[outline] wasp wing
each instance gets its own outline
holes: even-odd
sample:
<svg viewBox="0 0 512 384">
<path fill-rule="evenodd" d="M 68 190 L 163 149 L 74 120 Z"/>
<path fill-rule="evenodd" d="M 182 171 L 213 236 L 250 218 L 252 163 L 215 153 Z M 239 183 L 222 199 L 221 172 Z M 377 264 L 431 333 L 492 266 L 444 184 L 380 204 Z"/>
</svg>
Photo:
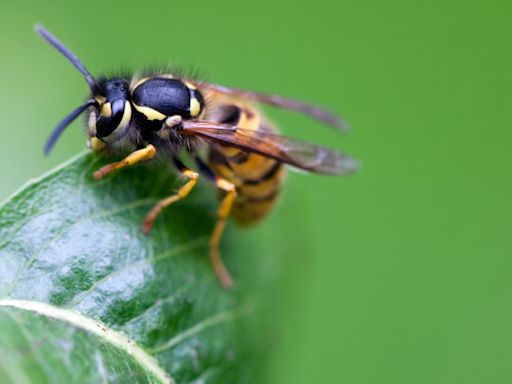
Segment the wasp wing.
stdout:
<svg viewBox="0 0 512 384">
<path fill-rule="evenodd" d="M 318 120 L 334 127 L 342 131 L 347 131 L 348 125 L 344 120 L 336 116 L 330 112 L 320 107 L 297 100 L 286 98 L 278 95 L 261 93 L 233 88 L 227 87 L 221 85 L 205 83 L 201 83 L 201 86 L 211 89 L 217 92 L 247 99 L 281 108 L 292 110 L 305 114 L 314 119 Z"/>
<path fill-rule="evenodd" d="M 184 121 L 183 126 L 183 133 L 198 136 L 209 142 L 237 147 L 246 151 L 266 156 L 300 169 L 318 173 L 341 175 L 352 172 L 357 169 L 357 162 L 349 157 L 336 151 L 302 141 L 263 131 L 256 131 L 239 128 L 235 126 L 213 122 L 197 121 Z"/>
</svg>

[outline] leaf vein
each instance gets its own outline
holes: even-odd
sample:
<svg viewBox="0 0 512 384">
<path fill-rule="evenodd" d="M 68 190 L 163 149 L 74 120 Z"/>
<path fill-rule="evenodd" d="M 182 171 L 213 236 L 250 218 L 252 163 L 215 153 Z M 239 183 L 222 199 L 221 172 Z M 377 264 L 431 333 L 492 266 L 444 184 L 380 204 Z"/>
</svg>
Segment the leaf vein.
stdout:
<svg viewBox="0 0 512 384">
<path fill-rule="evenodd" d="M 171 339 L 167 342 L 157 347 L 149 350 L 153 353 L 159 353 L 167 349 L 171 349 L 178 344 L 187 339 L 207 329 L 215 326 L 225 322 L 231 321 L 237 318 L 240 314 L 240 312 L 235 310 L 230 310 L 218 313 L 198 323 L 191 327 L 176 335 Z"/>
</svg>

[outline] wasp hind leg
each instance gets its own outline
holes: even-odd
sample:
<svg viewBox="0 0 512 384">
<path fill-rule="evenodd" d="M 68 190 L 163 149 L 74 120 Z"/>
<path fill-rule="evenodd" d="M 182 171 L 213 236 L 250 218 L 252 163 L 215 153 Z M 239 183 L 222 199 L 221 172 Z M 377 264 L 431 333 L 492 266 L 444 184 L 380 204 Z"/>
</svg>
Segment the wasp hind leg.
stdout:
<svg viewBox="0 0 512 384">
<path fill-rule="evenodd" d="M 210 259 L 214 270 L 222 285 L 226 288 L 230 288 L 234 286 L 233 280 L 224 265 L 220 257 L 219 246 L 222 235 L 234 201 L 236 197 L 236 190 L 235 185 L 224 179 L 220 178 L 216 178 L 215 183 L 217 187 L 225 191 L 226 194 L 222 200 L 218 210 L 218 218 L 210 239 L 209 246 Z"/>
<path fill-rule="evenodd" d="M 162 210 L 172 204 L 187 197 L 190 192 L 195 186 L 199 177 L 198 173 L 189 169 L 178 159 L 175 158 L 174 159 L 175 164 L 182 175 L 189 179 L 175 194 L 174 194 L 157 202 L 156 204 L 147 215 L 142 225 L 142 229 L 145 234 L 150 232 L 154 222 Z"/>
<path fill-rule="evenodd" d="M 153 145 L 149 144 L 145 148 L 137 150 L 131 153 L 126 157 L 120 161 L 108 164 L 102 167 L 93 174 L 94 178 L 98 180 L 113 172 L 117 170 L 137 163 L 144 160 L 148 160 L 153 158 L 156 154 L 156 149 Z"/>
<path fill-rule="evenodd" d="M 221 202 L 217 214 L 217 220 L 209 242 L 209 253 L 212 266 L 217 277 L 224 288 L 232 288 L 234 283 L 220 256 L 219 246 L 223 232 L 237 194 L 235 185 L 227 180 L 216 176 L 212 170 L 199 158 L 197 156 L 196 160 L 202 172 L 220 189 L 226 193 Z"/>
</svg>

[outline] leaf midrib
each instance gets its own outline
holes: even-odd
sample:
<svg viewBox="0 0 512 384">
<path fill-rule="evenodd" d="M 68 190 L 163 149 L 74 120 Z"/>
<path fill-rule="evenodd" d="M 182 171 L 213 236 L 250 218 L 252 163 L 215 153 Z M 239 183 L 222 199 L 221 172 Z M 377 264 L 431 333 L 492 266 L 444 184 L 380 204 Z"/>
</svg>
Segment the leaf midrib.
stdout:
<svg viewBox="0 0 512 384">
<path fill-rule="evenodd" d="M 161 383 L 170 384 L 175 384 L 175 382 L 168 373 L 161 368 L 155 358 L 150 355 L 133 341 L 129 339 L 121 333 L 115 331 L 98 321 L 87 317 L 75 311 L 64 309 L 48 304 L 34 301 L 10 299 L 0 299 L 0 307 L 11 307 L 32 312 L 50 318 L 67 323 L 73 326 L 95 335 L 107 343 L 124 351 L 148 371 L 152 373 Z"/>
</svg>

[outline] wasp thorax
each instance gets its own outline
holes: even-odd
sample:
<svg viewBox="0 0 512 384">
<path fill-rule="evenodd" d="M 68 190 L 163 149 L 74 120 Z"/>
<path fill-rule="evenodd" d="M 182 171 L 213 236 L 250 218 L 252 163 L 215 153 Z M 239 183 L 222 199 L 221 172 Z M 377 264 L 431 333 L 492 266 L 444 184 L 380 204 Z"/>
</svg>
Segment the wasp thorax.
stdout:
<svg viewBox="0 0 512 384">
<path fill-rule="evenodd" d="M 140 117 L 146 121 L 148 126 L 153 126 L 155 130 L 160 129 L 165 120 L 170 116 L 179 116 L 184 119 L 197 118 L 203 110 L 204 106 L 204 100 L 200 92 L 191 84 L 178 79 L 165 77 L 151 77 L 138 81 L 134 87 L 132 94 L 132 99 L 133 105 Z"/>
<path fill-rule="evenodd" d="M 111 143 L 117 141 L 123 137 L 127 131 L 131 118 L 132 114 L 128 91 L 129 87 L 127 81 L 120 79 L 107 80 L 107 81 L 99 86 L 99 94 L 95 98 L 97 105 L 97 111 L 91 115 L 90 128 L 93 134 L 98 138 L 107 143 Z"/>
</svg>

